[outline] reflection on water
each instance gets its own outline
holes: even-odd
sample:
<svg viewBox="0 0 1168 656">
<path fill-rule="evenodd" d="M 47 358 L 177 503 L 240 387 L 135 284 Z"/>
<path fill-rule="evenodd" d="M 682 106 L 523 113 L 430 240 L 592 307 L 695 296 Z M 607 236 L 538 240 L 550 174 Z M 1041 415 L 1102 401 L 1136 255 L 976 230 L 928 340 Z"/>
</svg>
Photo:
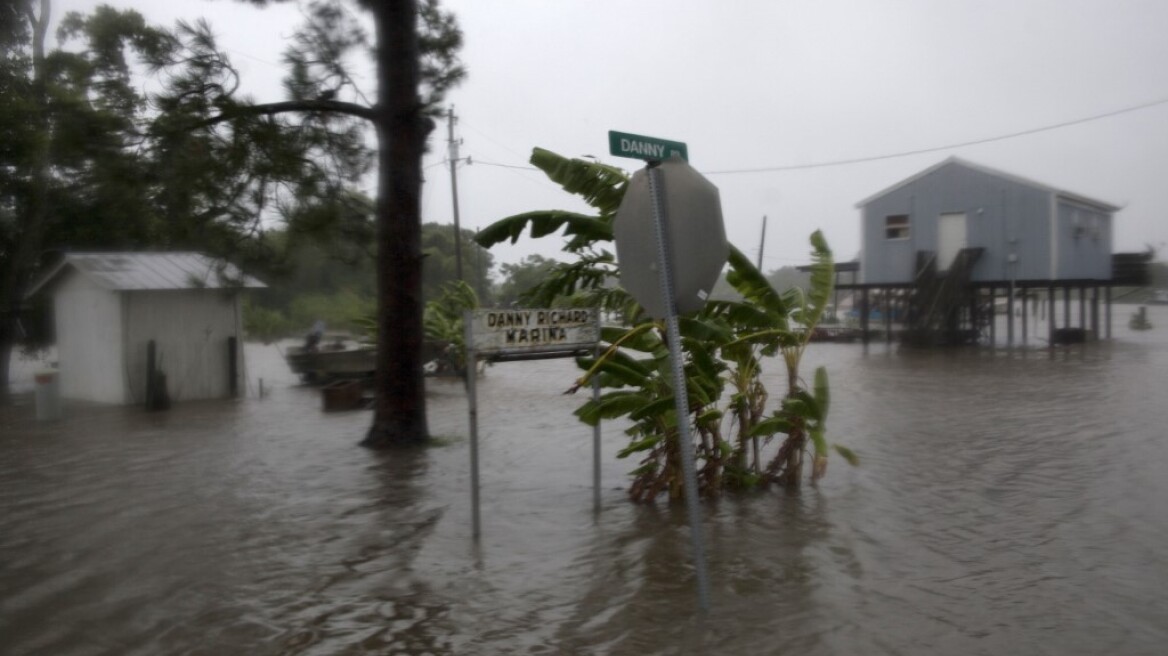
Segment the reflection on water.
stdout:
<svg viewBox="0 0 1168 656">
<path fill-rule="evenodd" d="M 1159 653 L 1168 638 L 1168 489 L 1164 373 L 1168 371 L 1168 312 L 1150 307 L 1155 331 L 1131 334 L 1119 309 L 1115 342 L 1060 350 L 905 352 L 828 344 L 810 351 L 808 368 L 825 363 L 833 382 L 832 434 L 861 453 L 863 465 L 853 470 L 837 460 L 821 485 L 706 504 L 713 611 L 698 615 L 683 511 L 631 505 L 624 500 L 626 463 L 612 457 L 623 442 L 619 426 L 605 426 L 604 510 L 592 512 L 590 431 L 570 416 L 580 399 L 559 394 L 576 375 L 568 361 L 496 365 L 481 382 L 484 539 L 471 542 L 465 399 L 458 384 L 430 384 L 431 429 L 444 439 L 423 453 L 374 453 L 355 447 L 370 419 L 365 412 L 323 414 L 316 391 L 297 386 L 274 348 L 248 347 L 252 397 L 242 401 L 181 404 L 166 414 L 70 403 L 63 421 L 38 425 L 27 393 L 6 400 L 0 413 L 0 654 L 432 654 L 531 653 L 1050 654 Z M 256 379 L 263 377 L 269 396 L 255 399 Z M 782 378 L 777 363 L 768 373 L 776 391 Z"/>
</svg>

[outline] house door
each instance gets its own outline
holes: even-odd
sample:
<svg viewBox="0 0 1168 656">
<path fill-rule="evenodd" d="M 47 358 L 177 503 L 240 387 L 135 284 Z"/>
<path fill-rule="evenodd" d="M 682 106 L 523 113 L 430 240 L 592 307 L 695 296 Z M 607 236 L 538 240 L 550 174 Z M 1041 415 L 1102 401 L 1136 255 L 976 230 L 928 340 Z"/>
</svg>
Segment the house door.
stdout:
<svg viewBox="0 0 1168 656">
<path fill-rule="evenodd" d="M 938 271 L 947 271 L 952 265 L 958 253 L 967 246 L 966 217 L 965 213 L 945 213 L 940 215 L 938 223 L 937 262 Z"/>
</svg>

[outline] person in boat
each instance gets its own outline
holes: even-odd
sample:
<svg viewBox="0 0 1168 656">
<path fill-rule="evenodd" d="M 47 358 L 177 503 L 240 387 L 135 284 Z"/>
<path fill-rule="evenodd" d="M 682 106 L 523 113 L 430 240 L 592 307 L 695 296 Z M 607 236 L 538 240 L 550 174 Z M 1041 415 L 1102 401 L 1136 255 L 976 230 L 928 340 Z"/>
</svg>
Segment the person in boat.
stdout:
<svg viewBox="0 0 1168 656">
<path fill-rule="evenodd" d="M 314 323 L 306 338 L 304 348 L 305 351 L 316 351 L 324 335 L 325 329 L 325 323 L 318 319 Z"/>
</svg>

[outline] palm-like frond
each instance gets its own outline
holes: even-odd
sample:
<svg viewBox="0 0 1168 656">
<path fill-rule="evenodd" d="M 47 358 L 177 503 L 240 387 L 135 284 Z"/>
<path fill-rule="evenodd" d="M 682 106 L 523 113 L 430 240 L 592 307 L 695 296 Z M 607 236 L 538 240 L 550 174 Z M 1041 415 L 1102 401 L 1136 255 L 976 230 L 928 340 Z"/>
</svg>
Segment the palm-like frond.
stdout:
<svg viewBox="0 0 1168 656">
<path fill-rule="evenodd" d="M 566 158 L 553 152 L 540 148 L 535 148 L 530 159 L 531 163 L 544 172 L 548 177 L 570 193 L 581 196 L 588 204 L 604 214 L 614 213 L 619 206 L 623 198 L 628 181 L 627 174 L 619 168 L 597 162 L 573 158 Z"/>
<path fill-rule="evenodd" d="M 782 299 L 759 269 L 739 250 L 731 245 L 728 260 L 731 268 L 727 274 L 727 282 L 750 303 L 776 315 L 782 315 L 787 311 Z"/>
<path fill-rule="evenodd" d="M 477 244 L 485 248 L 507 241 L 514 245 L 523 234 L 524 230 L 530 226 L 532 238 L 538 238 L 551 234 L 563 227 L 565 236 L 572 237 L 580 240 L 582 246 L 587 243 L 612 240 L 612 231 L 611 222 L 599 217 L 559 210 L 544 210 L 524 213 L 501 219 L 479 231 L 474 239 Z"/>
<path fill-rule="evenodd" d="M 806 329 L 805 341 L 809 340 L 811 332 L 821 319 L 830 300 L 834 287 L 834 265 L 832 253 L 821 232 L 817 230 L 809 238 L 813 248 L 810 286 L 795 318 Z"/>
</svg>

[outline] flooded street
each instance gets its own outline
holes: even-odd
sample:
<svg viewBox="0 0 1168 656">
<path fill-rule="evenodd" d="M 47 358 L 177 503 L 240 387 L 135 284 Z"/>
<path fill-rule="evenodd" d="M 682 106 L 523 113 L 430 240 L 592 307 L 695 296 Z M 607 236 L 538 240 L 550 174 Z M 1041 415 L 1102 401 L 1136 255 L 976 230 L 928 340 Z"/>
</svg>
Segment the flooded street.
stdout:
<svg viewBox="0 0 1168 656">
<path fill-rule="evenodd" d="M 623 492 L 633 463 L 614 458 L 626 442 L 618 424 L 604 426 L 602 510 L 593 513 L 591 431 L 570 414 L 585 398 L 560 395 L 578 374 L 569 360 L 491 366 L 479 383 L 483 538 L 471 541 L 467 409 L 461 383 L 432 382 L 428 399 L 436 445 L 419 453 L 375 453 L 356 447 L 371 419 L 368 411 L 323 414 L 318 390 L 299 386 L 275 347 L 248 345 L 248 399 L 178 404 L 169 412 L 67 403 L 62 421 L 37 423 L 30 393 L 20 393 L 0 404 L 0 653 L 8 655 L 241 654 L 1157 654 L 1168 641 L 1168 310 L 1149 306 L 1153 331 L 1133 334 L 1126 326 L 1132 308 L 1116 305 L 1113 342 L 1056 350 L 913 352 L 846 344 L 813 345 L 803 371 L 826 364 L 834 393 L 828 437 L 856 449 L 863 463 L 856 469 L 833 457 L 826 480 L 795 493 L 773 491 L 704 504 L 713 611 L 703 618 L 697 610 L 683 509 L 631 505 Z M 778 360 L 768 370 L 772 399 L 780 395 L 782 373 Z M 257 398 L 259 377 L 269 394 Z"/>
</svg>

